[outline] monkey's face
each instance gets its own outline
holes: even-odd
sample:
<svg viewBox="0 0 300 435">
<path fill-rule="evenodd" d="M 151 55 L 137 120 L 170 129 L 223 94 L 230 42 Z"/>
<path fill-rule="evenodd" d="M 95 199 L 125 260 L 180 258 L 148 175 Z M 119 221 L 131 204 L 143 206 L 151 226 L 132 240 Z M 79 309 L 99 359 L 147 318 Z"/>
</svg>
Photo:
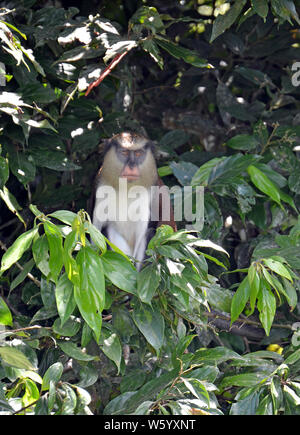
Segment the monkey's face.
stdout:
<svg viewBox="0 0 300 435">
<path fill-rule="evenodd" d="M 147 149 L 143 148 L 135 150 L 130 150 L 119 145 L 116 149 L 117 158 L 122 162 L 123 166 L 122 172 L 121 172 L 120 176 L 127 179 L 127 181 L 134 181 L 139 179 L 141 175 L 140 168 L 142 164 L 145 160 L 147 153 Z"/>
<path fill-rule="evenodd" d="M 112 171 L 110 175 L 106 169 L 105 172 L 105 178 L 109 177 L 110 179 L 115 178 L 126 178 L 128 182 L 145 185 L 151 184 L 155 178 L 157 174 L 156 166 L 153 154 L 153 144 L 145 138 L 131 133 L 123 133 L 112 138 L 108 144 L 108 150 L 105 156 L 103 167 Z"/>
</svg>

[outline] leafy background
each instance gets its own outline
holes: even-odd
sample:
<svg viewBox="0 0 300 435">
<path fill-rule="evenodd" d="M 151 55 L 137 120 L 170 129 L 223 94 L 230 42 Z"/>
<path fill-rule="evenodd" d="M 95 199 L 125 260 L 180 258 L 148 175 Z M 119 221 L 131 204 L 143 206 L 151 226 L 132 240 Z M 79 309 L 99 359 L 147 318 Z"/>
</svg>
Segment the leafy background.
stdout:
<svg viewBox="0 0 300 435">
<path fill-rule="evenodd" d="M 298 301 L 300 260 L 299 181 L 299 88 L 293 84 L 293 64 L 299 60 L 299 2 L 287 0 L 214 1 L 205 0 L 165 1 L 47 1 L 24 0 L 0 2 L 1 73 L 0 118 L 0 243 L 2 258 L 0 274 L 0 413 L 17 414 L 299 414 L 300 394 L 299 306 Z M 157 143 L 159 172 L 167 186 L 204 186 L 205 226 L 197 233 L 184 232 L 186 222 L 180 222 L 178 234 L 163 226 L 148 245 L 149 260 L 138 274 L 129 259 L 116 249 L 108 250 L 109 242 L 91 225 L 88 213 L 93 180 L 102 160 L 101 140 L 124 130 L 132 130 L 148 136 Z M 98 86 L 91 85 L 100 77 Z"/>
</svg>

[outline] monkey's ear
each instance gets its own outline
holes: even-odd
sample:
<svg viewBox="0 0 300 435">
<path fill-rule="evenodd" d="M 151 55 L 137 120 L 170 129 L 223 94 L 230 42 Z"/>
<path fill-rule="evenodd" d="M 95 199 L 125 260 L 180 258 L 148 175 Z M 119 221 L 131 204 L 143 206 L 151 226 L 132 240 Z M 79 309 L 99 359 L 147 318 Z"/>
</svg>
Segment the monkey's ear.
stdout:
<svg viewBox="0 0 300 435">
<path fill-rule="evenodd" d="M 146 147 L 149 148 L 149 149 L 155 156 L 156 150 L 156 146 L 154 142 L 150 140 L 148 142 L 147 140 Z"/>
</svg>

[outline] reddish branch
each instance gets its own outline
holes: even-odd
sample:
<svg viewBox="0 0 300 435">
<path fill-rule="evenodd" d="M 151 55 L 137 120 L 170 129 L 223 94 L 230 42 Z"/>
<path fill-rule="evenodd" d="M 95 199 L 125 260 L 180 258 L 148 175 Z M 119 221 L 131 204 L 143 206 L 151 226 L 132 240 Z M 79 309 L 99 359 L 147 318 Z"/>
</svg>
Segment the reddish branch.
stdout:
<svg viewBox="0 0 300 435">
<path fill-rule="evenodd" d="M 111 62 L 104 70 L 100 75 L 98 79 L 93 82 L 89 85 L 87 90 L 85 94 L 85 96 L 87 96 L 93 88 L 98 86 L 103 80 L 106 76 L 110 74 L 111 72 L 115 67 L 122 59 L 128 52 L 130 50 L 126 50 L 122 53 L 120 53 L 115 56 Z"/>
</svg>

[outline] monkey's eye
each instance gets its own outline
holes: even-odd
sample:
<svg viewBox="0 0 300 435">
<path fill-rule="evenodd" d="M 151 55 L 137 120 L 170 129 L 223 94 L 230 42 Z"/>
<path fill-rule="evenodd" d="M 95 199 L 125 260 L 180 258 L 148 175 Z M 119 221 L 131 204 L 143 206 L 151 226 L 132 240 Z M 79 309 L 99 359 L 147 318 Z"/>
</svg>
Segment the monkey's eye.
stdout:
<svg viewBox="0 0 300 435">
<path fill-rule="evenodd" d="M 129 151 L 127 150 L 121 150 L 121 154 L 126 157 L 129 155 Z"/>
<path fill-rule="evenodd" d="M 138 150 L 136 151 L 135 152 L 135 157 L 141 157 L 144 153 L 144 151 L 142 150 Z"/>
</svg>

